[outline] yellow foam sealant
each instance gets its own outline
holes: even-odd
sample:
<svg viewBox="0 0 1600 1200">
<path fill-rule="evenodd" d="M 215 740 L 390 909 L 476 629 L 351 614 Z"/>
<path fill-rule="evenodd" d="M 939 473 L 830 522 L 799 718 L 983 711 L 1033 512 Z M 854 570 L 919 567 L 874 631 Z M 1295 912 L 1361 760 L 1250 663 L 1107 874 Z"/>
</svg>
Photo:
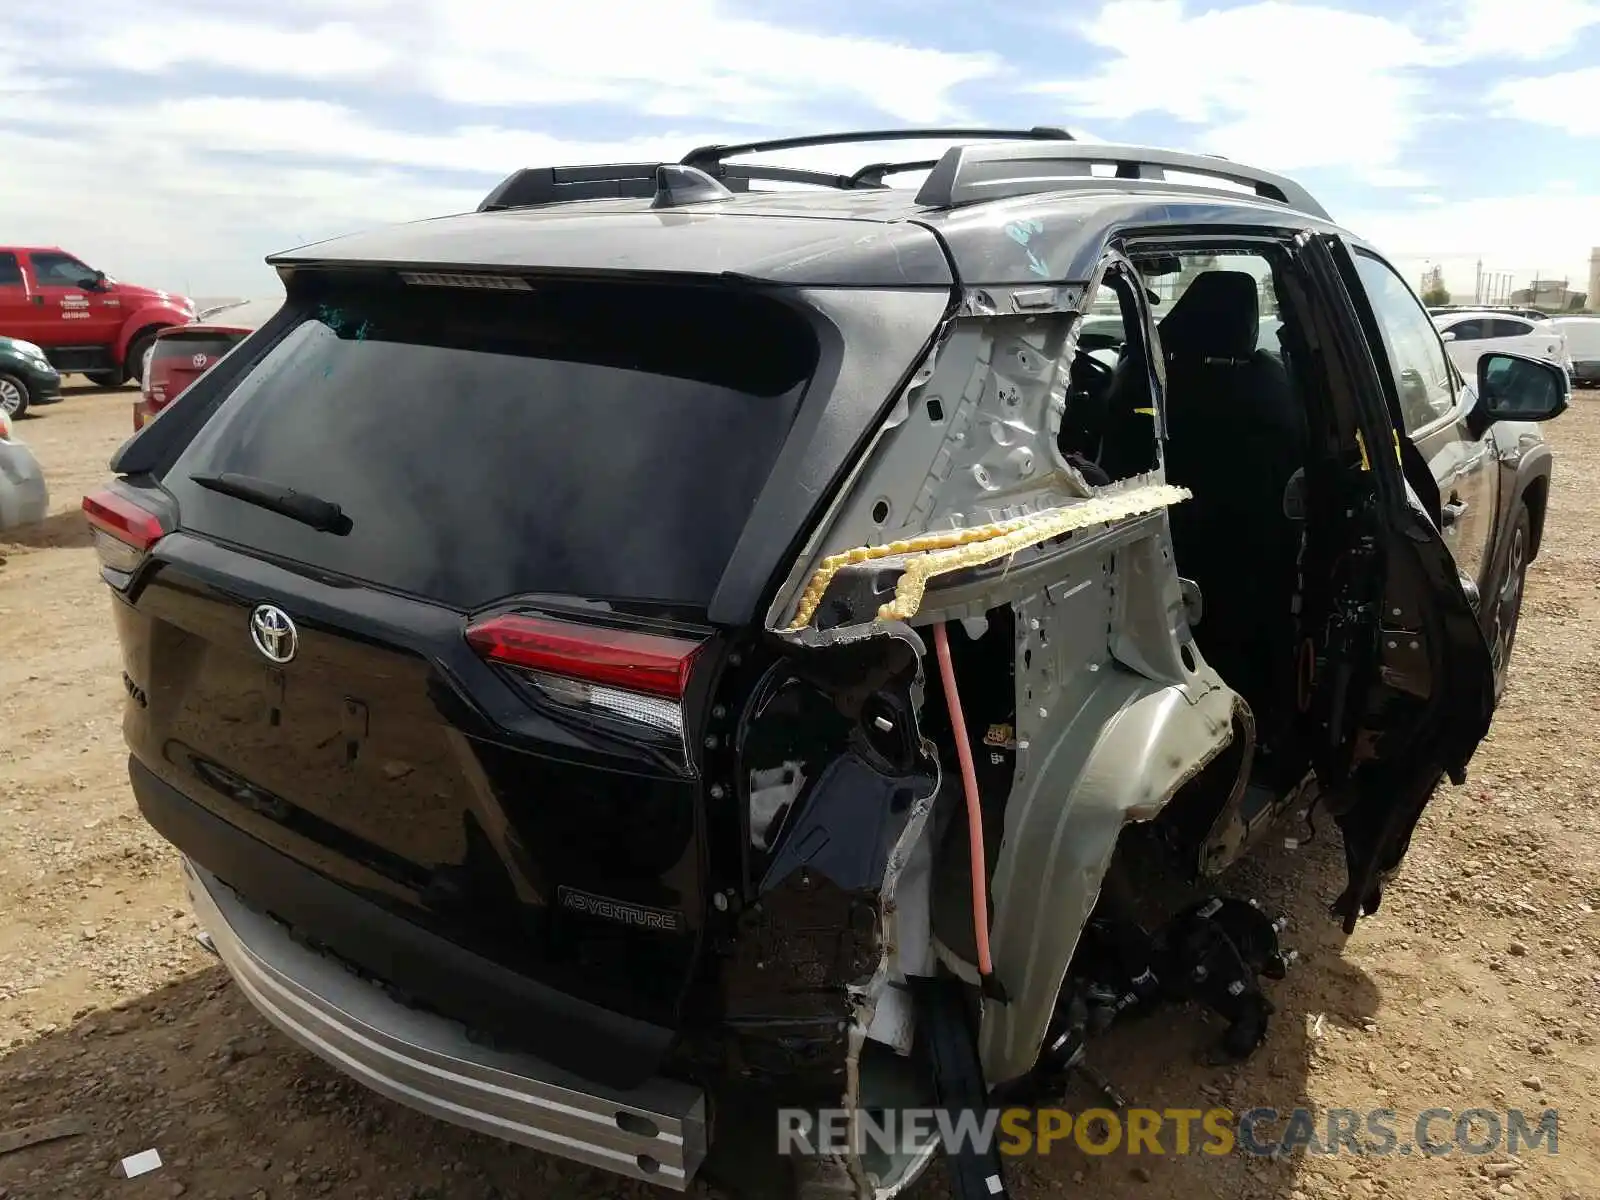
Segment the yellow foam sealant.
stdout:
<svg viewBox="0 0 1600 1200">
<path fill-rule="evenodd" d="M 928 534 L 875 546 L 862 546 L 827 556 L 818 566 L 802 594 L 789 630 L 795 632 L 808 626 L 833 578 L 845 566 L 891 557 L 909 556 L 893 599 L 881 606 L 877 615 L 880 620 L 909 620 L 918 612 L 929 581 L 940 575 L 995 562 L 1029 547 L 1077 530 L 1148 513 L 1192 497 L 1188 489 L 1166 484 L 1157 484 L 1084 500 L 1021 517 L 982 525 Z"/>
</svg>

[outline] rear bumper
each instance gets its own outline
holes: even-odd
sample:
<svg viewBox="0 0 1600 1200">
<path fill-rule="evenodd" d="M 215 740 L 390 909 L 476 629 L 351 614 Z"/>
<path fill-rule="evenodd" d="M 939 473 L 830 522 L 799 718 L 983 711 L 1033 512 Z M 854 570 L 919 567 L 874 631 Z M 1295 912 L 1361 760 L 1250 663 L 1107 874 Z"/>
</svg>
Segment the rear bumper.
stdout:
<svg viewBox="0 0 1600 1200">
<path fill-rule="evenodd" d="M 533 1057 L 481 1048 L 455 1023 L 405 1006 L 335 962 L 297 944 L 279 924 L 247 908 L 228 887 L 185 858 L 186 883 L 198 917 L 235 981 L 261 1013 L 295 1042 L 377 1092 L 430 1116 L 585 1164 L 680 1190 L 687 1189 L 706 1152 L 705 1098 L 699 1088 L 658 1078 L 630 1091 L 612 1091 L 569 1076 Z"/>
<path fill-rule="evenodd" d="M 64 398 L 61 389 L 61 377 L 59 373 L 52 370 L 47 373 L 42 371 L 33 373 L 27 377 L 30 405 L 41 406 L 59 402 Z"/>
<path fill-rule="evenodd" d="M 307 942 L 324 947 L 342 961 L 431 1011 L 442 1013 L 577 1077 L 625 1091 L 655 1077 L 675 1031 L 606 1009 L 511 970 L 442 935 L 396 915 L 373 897 L 344 887 L 217 815 L 130 757 L 130 779 L 141 813 L 154 829 L 190 859 Z"/>
</svg>

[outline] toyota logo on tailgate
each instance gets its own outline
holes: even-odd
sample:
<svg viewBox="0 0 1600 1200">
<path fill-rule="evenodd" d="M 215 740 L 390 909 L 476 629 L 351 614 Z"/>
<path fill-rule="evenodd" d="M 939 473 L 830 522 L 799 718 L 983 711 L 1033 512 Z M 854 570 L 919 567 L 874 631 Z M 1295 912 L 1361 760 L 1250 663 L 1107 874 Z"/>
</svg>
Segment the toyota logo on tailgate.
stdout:
<svg viewBox="0 0 1600 1200">
<path fill-rule="evenodd" d="M 287 663 L 294 658 L 298 645 L 298 631 L 292 619 L 282 610 L 274 605 L 262 604 L 254 610 L 250 619 L 250 631 L 252 640 L 257 649 L 268 659 L 279 664 Z"/>
</svg>

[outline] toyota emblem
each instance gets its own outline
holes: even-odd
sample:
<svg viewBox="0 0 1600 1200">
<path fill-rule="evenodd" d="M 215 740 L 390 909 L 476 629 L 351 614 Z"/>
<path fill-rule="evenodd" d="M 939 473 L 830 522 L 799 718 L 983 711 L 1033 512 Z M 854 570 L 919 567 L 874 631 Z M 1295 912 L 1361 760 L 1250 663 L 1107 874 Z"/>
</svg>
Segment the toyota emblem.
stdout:
<svg viewBox="0 0 1600 1200">
<path fill-rule="evenodd" d="M 197 353 L 192 358 L 192 364 L 194 368 L 201 369 L 205 367 L 207 362 L 207 358 L 205 354 Z"/>
<path fill-rule="evenodd" d="M 292 619 L 281 608 L 268 604 L 262 604 L 254 610 L 250 619 L 250 630 L 252 642 L 265 657 L 273 662 L 281 664 L 287 663 L 294 658 L 298 647 L 298 631 Z"/>
</svg>

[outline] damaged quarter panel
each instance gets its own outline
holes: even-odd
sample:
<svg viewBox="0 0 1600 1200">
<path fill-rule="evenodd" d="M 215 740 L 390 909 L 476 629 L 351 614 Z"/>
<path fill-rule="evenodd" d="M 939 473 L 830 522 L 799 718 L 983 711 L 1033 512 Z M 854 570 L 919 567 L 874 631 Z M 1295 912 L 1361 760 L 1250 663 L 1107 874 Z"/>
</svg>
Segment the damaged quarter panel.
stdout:
<svg viewBox="0 0 1600 1200">
<path fill-rule="evenodd" d="M 1080 192 L 1075 195 L 1034 195 L 922 214 L 920 222 L 943 237 L 963 287 L 1036 288 L 1049 281 L 1089 280 L 1112 237 L 1123 230 L 1150 227 L 1202 229 L 1223 226 L 1289 230 L 1335 228 L 1302 213 L 1245 195 L 1219 194 L 1215 202 L 1205 202 L 1193 196 L 1117 195 L 1119 181 L 1107 178 L 1105 193 Z M 1184 185 L 1184 192 L 1203 191 Z"/>
<path fill-rule="evenodd" d="M 856 644 L 909 622 L 977 618 L 1001 604 L 1013 606 L 1017 761 L 992 884 L 992 960 L 1009 1003 L 985 1003 L 979 1040 L 985 1073 L 992 1084 L 1031 1070 L 1083 924 L 1095 902 L 1120 832 L 1129 821 L 1147 820 L 1232 741 L 1237 698 L 1200 656 L 1190 634 L 1163 509 L 1188 495 L 1163 483 L 1159 469 L 1096 488 L 1061 457 L 1057 443 L 1079 313 L 1069 310 L 1010 315 L 976 310 L 969 301 L 901 393 L 835 511 L 774 601 L 767 623 L 798 647 Z M 1107 260 L 1102 258 L 1084 286 L 1054 292 L 1091 299 Z M 954 564 L 930 583 L 927 561 L 943 555 Z"/>
<path fill-rule="evenodd" d="M 864 466 L 836 510 L 793 571 L 767 615 L 769 628 L 809 624 L 814 614 L 819 629 L 870 621 L 875 615 L 850 604 L 842 589 L 817 611 L 824 596 L 799 594 L 830 555 L 849 554 L 856 547 L 888 545 L 930 533 L 973 530 L 1030 517 L 1093 497 L 1094 489 L 1061 457 L 1056 441 L 1065 402 L 1076 312 L 1021 316 L 963 316 L 947 323 L 937 346 L 913 375 L 882 424 Z M 884 583 L 891 588 L 898 563 L 886 561 Z"/>
<path fill-rule="evenodd" d="M 709 619 L 716 624 L 741 625 L 753 620 L 774 579 L 791 560 L 849 463 L 855 460 L 883 419 L 886 408 L 929 347 L 951 302 L 950 290 L 818 289 L 797 289 L 793 296 L 810 316 L 819 336 L 821 355 L 814 382 L 747 521 L 709 607 Z"/>
<path fill-rule="evenodd" d="M 1011 1004 L 985 1004 L 979 1042 L 986 1077 L 994 1084 L 1016 1079 L 1032 1068 L 1083 925 L 1095 904 L 1121 830 L 1130 821 L 1149 820 L 1232 740 L 1235 697 L 1213 670 L 1193 657 L 1197 670 L 1181 669 L 1181 679 L 1163 678 L 1166 653 L 1156 648 L 1174 639 L 1158 625 L 1142 625 L 1151 614 L 1147 557 L 1164 555 L 1163 536 L 1153 532 L 1107 561 L 1086 561 L 1060 580 L 1017 604 L 1017 767 L 992 887 L 995 900 L 991 945 L 996 970 L 1012 997 Z M 1129 670 L 1096 631 L 1112 629 L 1144 667 Z"/>
<path fill-rule="evenodd" d="M 940 770 L 918 730 L 916 714 L 922 700 L 922 639 L 903 625 L 881 636 L 778 654 L 751 695 L 740 720 L 737 778 L 747 821 L 746 894 L 722 976 L 723 1006 L 733 1041 L 727 1054 L 745 1078 L 780 1078 L 808 1093 L 836 1101 L 855 1089 L 856 1057 L 890 973 L 897 885 L 930 812 Z"/>
</svg>

